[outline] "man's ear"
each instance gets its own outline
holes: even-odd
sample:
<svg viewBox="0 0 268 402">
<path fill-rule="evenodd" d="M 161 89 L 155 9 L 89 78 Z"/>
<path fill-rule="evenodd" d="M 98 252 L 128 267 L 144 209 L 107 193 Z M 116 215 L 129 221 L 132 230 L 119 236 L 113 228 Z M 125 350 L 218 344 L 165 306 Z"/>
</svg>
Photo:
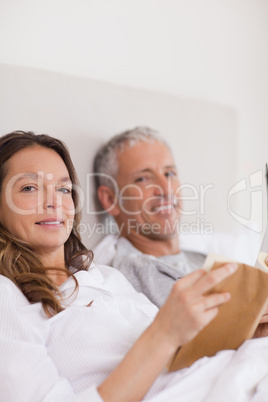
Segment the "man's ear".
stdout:
<svg viewBox="0 0 268 402">
<path fill-rule="evenodd" d="M 97 192 L 99 201 L 103 208 L 105 210 L 112 216 L 114 217 L 119 215 L 120 211 L 117 201 L 117 199 L 116 195 L 112 189 L 104 185 L 102 185 L 98 187 Z"/>
</svg>

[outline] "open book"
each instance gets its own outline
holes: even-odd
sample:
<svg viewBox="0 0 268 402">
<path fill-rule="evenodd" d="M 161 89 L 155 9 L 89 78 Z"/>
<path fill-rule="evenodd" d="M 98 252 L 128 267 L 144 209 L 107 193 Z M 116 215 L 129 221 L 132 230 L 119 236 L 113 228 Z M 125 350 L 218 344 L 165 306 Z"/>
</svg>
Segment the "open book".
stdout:
<svg viewBox="0 0 268 402">
<path fill-rule="evenodd" d="M 201 357 L 215 355 L 218 351 L 226 349 L 236 349 L 246 340 L 252 337 L 258 325 L 265 308 L 268 301 L 268 267 L 265 260 L 268 255 L 266 251 L 268 250 L 268 225 L 261 248 L 254 268 L 245 264 L 239 263 L 236 272 L 212 289 L 209 293 L 217 291 L 228 291 L 231 295 L 231 300 L 227 303 L 219 307 L 218 315 L 191 341 L 179 348 L 171 360 L 168 367 L 168 371 L 175 371 L 189 366 Z M 204 264 L 204 270 L 216 269 L 224 263 L 232 261 L 227 259 L 213 254 L 209 254 Z"/>
</svg>

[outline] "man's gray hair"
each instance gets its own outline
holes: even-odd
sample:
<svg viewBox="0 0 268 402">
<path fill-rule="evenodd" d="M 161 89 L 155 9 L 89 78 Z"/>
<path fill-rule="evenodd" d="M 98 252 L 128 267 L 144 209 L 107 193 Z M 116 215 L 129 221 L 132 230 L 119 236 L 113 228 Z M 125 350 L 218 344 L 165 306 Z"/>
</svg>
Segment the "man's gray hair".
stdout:
<svg viewBox="0 0 268 402">
<path fill-rule="evenodd" d="M 128 149 L 132 147 L 139 142 L 146 142 L 150 143 L 159 142 L 164 144 L 168 148 L 169 148 L 166 142 L 161 138 L 159 136 L 157 131 L 145 126 L 139 126 L 131 130 L 125 131 L 113 137 L 105 144 L 100 148 L 96 155 L 94 159 L 94 170 L 96 182 L 96 187 L 103 185 L 110 187 L 112 186 L 112 182 L 110 176 L 115 180 L 116 180 L 119 168 L 118 164 L 117 155 L 127 148 Z"/>
</svg>

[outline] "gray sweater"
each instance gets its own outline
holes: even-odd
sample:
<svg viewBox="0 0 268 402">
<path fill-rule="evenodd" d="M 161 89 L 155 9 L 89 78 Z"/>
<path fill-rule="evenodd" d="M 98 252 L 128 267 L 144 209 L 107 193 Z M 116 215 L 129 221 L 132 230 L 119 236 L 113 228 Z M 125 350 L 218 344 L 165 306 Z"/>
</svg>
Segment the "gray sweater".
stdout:
<svg viewBox="0 0 268 402">
<path fill-rule="evenodd" d="M 141 252 L 132 245 L 129 241 L 124 238 L 119 238 L 117 244 L 117 248 L 115 256 L 111 265 L 121 271 L 131 283 L 136 290 L 145 294 L 153 303 L 159 307 L 164 303 L 168 296 L 175 281 L 180 278 L 202 267 L 206 257 L 204 254 L 192 251 L 181 251 L 179 254 L 156 257 Z"/>
</svg>

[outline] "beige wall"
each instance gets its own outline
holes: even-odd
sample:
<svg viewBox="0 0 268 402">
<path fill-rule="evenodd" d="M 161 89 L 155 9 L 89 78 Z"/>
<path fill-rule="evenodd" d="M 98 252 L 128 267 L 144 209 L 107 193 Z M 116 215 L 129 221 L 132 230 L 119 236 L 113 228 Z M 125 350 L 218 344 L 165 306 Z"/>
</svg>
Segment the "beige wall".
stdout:
<svg viewBox="0 0 268 402">
<path fill-rule="evenodd" d="M 41 68 L 109 82 L 167 92 L 179 96 L 210 101 L 227 106 L 235 111 L 237 120 L 237 137 L 230 142 L 230 149 L 236 145 L 237 159 L 236 179 L 239 180 L 263 168 L 267 160 L 268 138 L 268 82 L 267 78 L 268 64 L 268 2 L 264 0 L 128 0 L 46 0 L 2 0 L 0 16 L 0 62 Z M 239 202 L 240 211 L 247 213 L 249 200 L 241 195 Z M 200 152 L 210 147 L 210 143 L 201 144 Z M 266 216 L 256 218 L 265 222 Z"/>
<path fill-rule="evenodd" d="M 267 78 L 268 64 L 268 2 L 264 0 L 146 0 L 46 0 L 2 0 L 0 18 L 0 62 L 37 67 L 117 83 L 165 91 L 185 96 L 210 100 L 234 107 L 238 113 L 239 178 L 261 168 L 267 159 L 268 139 L 268 82 Z"/>
<path fill-rule="evenodd" d="M 172 149 L 178 166 L 181 183 L 187 187 L 187 191 L 183 193 L 184 199 L 184 209 L 188 214 L 182 219 L 189 224 L 196 223 L 202 233 L 209 225 L 209 233 L 231 231 L 239 225 L 231 216 L 227 207 L 227 196 L 229 190 L 235 182 L 237 165 L 236 148 L 237 129 L 236 112 L 231 108 L 206 101 L 186 99 L 158 92 L 131 88 L 31 68 L 5 65 L 0 65 L 0 135 L 18 129 L 49 133 L 58 137 L 65 141 L 69 147 L 83 187 L 85 198 L 91 205 L 88 209 L 85 201 L 83 221 L 91 224 L 99 221 L 100 216 L 95 216 L 92 195 L 94 188 L 87 180 L 87 174 L 91 172 L 94 154 L 101 144 L 109 139 L 111 135 L 139 125 L 157 127 Z M 189 234 L 193 231 L 190 226 L 184 230 Z M 94 236 L 86 239 L 89 244 Z M 87 230 L 86 237 L 91 233 Z"/>
</svg>

